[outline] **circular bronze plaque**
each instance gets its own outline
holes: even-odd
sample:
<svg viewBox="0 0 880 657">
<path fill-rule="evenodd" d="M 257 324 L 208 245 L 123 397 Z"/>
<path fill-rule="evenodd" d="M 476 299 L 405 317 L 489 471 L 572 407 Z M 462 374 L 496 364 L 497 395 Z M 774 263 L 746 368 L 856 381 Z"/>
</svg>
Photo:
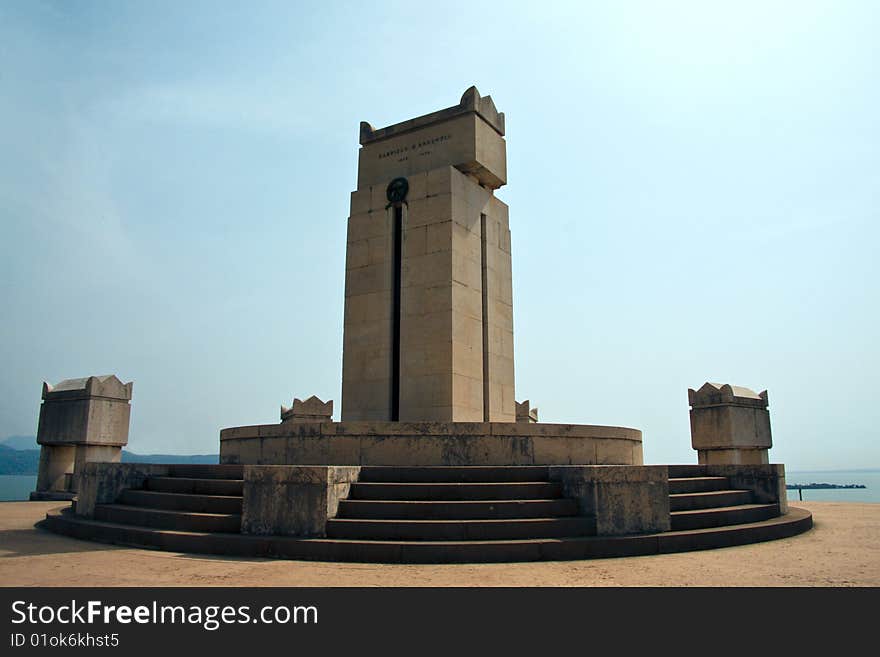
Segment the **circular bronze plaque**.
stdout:
<svg viewBox="0 0 880 657">
<path fill-rule="evenodd" d="M 406 178 L 402 177 L 399 177 L 392 180 L 388 185 L 386 191 L 386 196 L 390 204 L 391 203 L 397 203 L 401 202 L 405 199 L 408 192 L 408 182 Z"/>
</svg>

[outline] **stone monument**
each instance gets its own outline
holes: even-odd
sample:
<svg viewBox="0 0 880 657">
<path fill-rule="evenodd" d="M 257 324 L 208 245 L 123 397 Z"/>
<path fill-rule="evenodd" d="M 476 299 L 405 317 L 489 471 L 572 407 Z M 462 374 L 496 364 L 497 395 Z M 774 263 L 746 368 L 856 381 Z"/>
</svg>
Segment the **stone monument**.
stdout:
<svg viewBox="0 0 880 657">
<path fill-rule="evenodd" d="M 745 387 L 706 382 L 699 390 L 688 389 L 692 445 L 698 452 L 698 462 L 702 465 L 749 465 L 769 463 L 768 451 L 772 446 L 767 390 L 757 393 Z"/>
<path fill-rule="evenodd" d="M 120 462 L 123 445 L 128 443 L 131 398 L 133 382 L 123 384 L 114 374 L 65 380 L 53 386 L 44 381 L 37 436 L 41 449 L 36 491 L 31 494 L 31 499 L 71 499 L 77 491 L 77 478 L 85 463 L 91 461 Z"/>
<path fill-rule="evenodd" d="M 351 194 L 346 243 L 342 373 L 341 422 L 331 422 L 331 412 L 317 398 L 282 409 L 281 424 L 232 427 L 221 430 L 220 463 L 293 466 L 412 465 L 416 466 L 576 464 L 635 465 L 643 463 L 641 432 L 631 428 L 537 422 L 537 408 L 518 412 L 515 399 L 511 243 L 507 206 L 495 194 L 507 182 L 505 120 L 491 99 L 470 86 L 454 106 L 378 129 L 363 121 L 360 125 L 356 190 Z"/>
<path fill-rule="evenodd" d="M 766 464 L 770 438 L 765 396 L 740 388 L 710 384 L 691 394 L 693 434 L 701 465 L 643 465 L 642 432 L 624 427 L 537 422 L 537 409 L 514 398 L 511 254 L 507 207 L 494 194 L 506 181 L 504 115 L 472 86 L 455 106 L 380 129 L 361 123 L 357 190 L 352 193 L 347 236 L 341 422 L 332 422 L 333 404 L 314 397 L 282 408 L 279 423 L 224 428 L 220 433 L 220 465 L 86 463 L 75 508 L 46 516 L 47 527 L 73 536 L 219 554 L 379 562 L 531 561 L 648 554 L 720 547 L 794 535 L 811 527 L 810 512 L 787 513 L 783 466 Z"/>
<path fill-rule="evenodd" d="M 481 97 L 474 86 L 465 91 L 458 105 L 380 129 L 361 123 L 357 190 L 352 193 L 346 260 L 342 404 L 342 420 L 514 422 L 515 416 L 510 232 L 507 207 L 493 192 L 506 183 L 506 154 L 503 113 L 498 113 L 490 96 Z"/>
</svg>

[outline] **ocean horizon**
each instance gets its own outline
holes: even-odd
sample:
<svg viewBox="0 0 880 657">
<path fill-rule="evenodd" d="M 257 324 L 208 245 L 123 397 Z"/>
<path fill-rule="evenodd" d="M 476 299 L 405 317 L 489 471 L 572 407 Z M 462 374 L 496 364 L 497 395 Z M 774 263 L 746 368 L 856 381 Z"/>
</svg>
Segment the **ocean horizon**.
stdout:
<svg viewBox="0 0 880 657">
<path fill-rule="evenodd" d="M 842 485 L 851 484 L 861 484 L 867 487 L 863 489 L 803 489 L 802 493 L 804 501 L 855 502 L 865 502 L 880 503 L 880 469 L 860 469 L 856 470 L 794 470 L 786 472 L 786 485 L 800 484 L 825 483 Z M 789 502 L 799 502 L 799 491 L 789 489 L 788 494 Z"/>
</svg>

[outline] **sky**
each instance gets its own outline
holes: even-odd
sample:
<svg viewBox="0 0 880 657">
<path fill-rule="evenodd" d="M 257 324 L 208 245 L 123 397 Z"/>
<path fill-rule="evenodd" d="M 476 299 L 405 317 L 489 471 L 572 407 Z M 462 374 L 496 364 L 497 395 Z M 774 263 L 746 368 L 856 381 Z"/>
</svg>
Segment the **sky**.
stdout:
<svg viewBox="0 0 880 657">
<path fill-rule="evenodd" d="M 511 209 L 517 399 L 530 399 L 543 421 L 628 426 L 643 430 L 645 463 L 696 463 L 689 436 L 687 390 L 715 380 L 768 391 L 774 443 L 770 459 L 796 469 L 880 467 L 878 391 L 880 302 L 880 4 L 873 2 L 454 2 L 49 2 L 6 0 L 0 8 L 0 435 L 35 434 L 42 382 L 111 372 L 134 384 L 129 450 L 141 453 L 216 453 L 222 427 L 278 422 L 279 405 L 315 394 L 340 406 L 345 232 L 350 192 L 355 189 L 359 121 L 380 127 L 453 105 L 472 84 L 507 116 L 508 185 L 496 193 Z"/>
</svg>

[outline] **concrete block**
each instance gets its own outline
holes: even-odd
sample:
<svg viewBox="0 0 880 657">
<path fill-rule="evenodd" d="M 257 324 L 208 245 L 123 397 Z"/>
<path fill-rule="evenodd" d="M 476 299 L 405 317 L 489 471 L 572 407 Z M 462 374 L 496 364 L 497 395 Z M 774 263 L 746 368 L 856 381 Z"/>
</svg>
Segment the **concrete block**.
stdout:
<svg viewBox="0 0 880 657">
<path fill-rule="evenodd" d="M 577 499 L 581 515 L 595 516 L 598 535 L 622 535 L 661 532 L 670 530 L 668 471 L 667 466 L 551 466 L 550 471 L 550 480 L 561 482 L 565 496 Z"/>
<path fill-rule="evenodd" d="M 333 409 L 333 401 L 331 400 L 324 402 L 317 397 L 313 395 L 304 401 L 295 397 L 290 408 L 281 405 L 280 417 L 282 422 L 327 422 L 331 421 Z"/>
<path fill-rule="evenodd" d="M 761 464 L 770 462 L 767 452 L 772 445 L 767 390 L 759 394 L 747 388 L 728 384 L 707 383 L 697 390 L 689 389 L 690 416 L 692 447 L 698 451 L 699 463 Z"/>
<path fill-rule="evenodd" d="M 336 515 L 339 501 L 347 496 L 352 482 L 356 482 L 361 468 L 352 466 L 244 466 L 242 534 L 281 535 L 305 537 L 321 537 L 326 535 L 326 521 Z"/>
<path fill-rule="evenodd" d="M 121 450 L 128 440 L 132 383 L 123 384 L 114 374 L 65 380 L 54 386 L 44 382 L 36 442 L 42 446 L 35 497 L 50 493 L 76 493 L 78 476 L 87 461 L 101 461 L 118 462 L 121 458 Z"/>
<path fill-rule="evenodd" d="M 128 438 L 132 383 L 123 384 L 114 374 L 66 380 L 54 386 L 44 382 L 37 437 L 37 442 L 42 445 L 63 444 L 94 444 L 123 446 L 127 444 Z"/>
</svg>

